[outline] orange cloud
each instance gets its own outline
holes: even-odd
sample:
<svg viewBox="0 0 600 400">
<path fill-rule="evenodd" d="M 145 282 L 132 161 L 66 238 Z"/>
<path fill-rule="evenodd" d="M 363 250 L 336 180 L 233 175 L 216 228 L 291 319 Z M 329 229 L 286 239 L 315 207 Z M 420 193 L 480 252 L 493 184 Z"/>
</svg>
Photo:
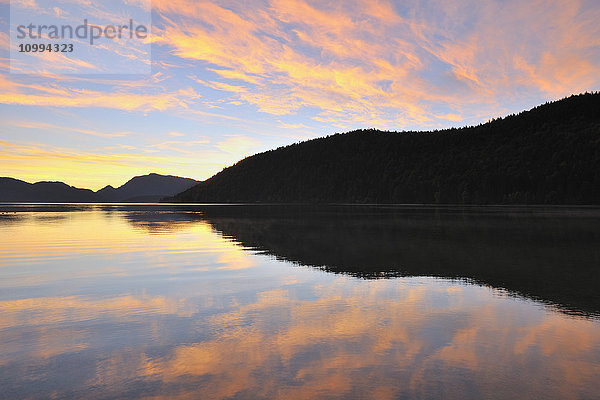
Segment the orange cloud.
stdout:
<svg viewBox="0 0 600 400">
<path fill-rule="evenodd" d="M 387 31 L 381 29 L 381 21 L 375 17 L 390 9 L 389 3 L 382 2 L 377 5 L 360 3 L 353 3 L 355 9 L 344 7 L 334 7 L 330 10 L 317 9 L 302 1 L 279 1 L 271 3 L 267 14 L 264 10 L 246 9 L 233 11 L 213 4 L 179 1 L 171 3 L 160 2 L 153 5 L 169 16 L 180 14 L 176 21 L 169 19 L 167 25 L 158 35 L 157 42 L 173 47 L 176 55 L 183 58 L 207 61 L 220 67 L 212 70 L 225 79 L 246 82 L 243 86 L 225 82 L 199 81 L 210 88 L 231 92 L 245 102 L 257 106 L 260 111 L 276 115 L 292 113 L 303 107 L 316 107 L 327 113 L 336 113 L 336 117 L 367 122 L 380 122 L 383 115 L 381 107 L 397 108 L 408 119 L 425 120 L 424 110 L 419 107 L 415 97 L 408 98 L 404 96 L 409 90 L 384 91 L 377 82 L 384 81 L 395 81 L 421 66 L 419 58 L 411 52 L 410 43 L 397 39 L 385 47 Z M 298 50 L 297 46 L 313 47 L 317 56 L 307 56 Z M 403 21 L 392 12 L 385 21 L 388 26 Z M 361 38 L 362 33 L 376 36 L 369 41 Z M 354 21 L 354 11 L 358 12 L 364 20 Z M 294 27 L 286 30 L 282 24 L 288 24 Z M 420 81 L 413 74 L 412 82 Z"/>
<path fill-rule="evenodd" d="M 81 129 L 48 123 L 28 121 L 11 121 L 9 120 L 4 122 L 6 125 L 11 126 L 30 129 L 60 132 L 73 132 L 91 136 L 111 138 L 112 137 L 124 137 L 133 134 L 133 132 L 122 131 L 118 132 L 102 132 L 91 129 Z"/>
<path fill-rule="evenodd" d="M 200 81 L 207 86 L 227 92 L 264 112 L 275 115 L 292 114 L 305 107 L 315 107 L 319 112 L 315 120 L 345 126 L 360 124 L 399 128 L 405 124 L 432 125 L 448 116 L 448 121 L 457 122 L 455 115 L 464 115 L 463 109 L 475 102 L 493 109 L 501 97 L 514 97 L 515 85 L 522 85 L 555 97 L 598 85 L 598 60 L 592 60 L 589 50 L 597 45 L 600 32 L 597 25 L 598 9 L 582 11 L 583 3 L 554 1 L 540 5 L 513 1 L 500 4 L 488 2 L 474 4 L 461 2 L 436 3 L 434 8 L 426 2 L 412 4 L 412 14 L 401 16 L 391 1 L 354 1 L 315 3 L 299 0 L 273 0 L 256 7 L 225 3 L 179 1 L 160 1 L 153 4 L 165 18 L 166 24 L 158 34 L 158 43 L 169 46 L 181 58 L 207 62 L 219 67 L 209 69 L 219 75 L 224 81 Z M 533 57 L 534 67 L 526 70 L 513 63 L 521 55 L 530 59 L 541 49 L 542 55 Z M 435 115 L 434 107 L 439 103 L 452 106 L 457 112 Z M 444 65 L 450 69 L 454 83 L 444 77 Z M 557 24 L 549 30 L 546 22 L 550 20 Z M 432 73 L 438 76 L 434 81 L 427 76 Z"/>
<path fill-rule="evenodd" d="M 174 108 L 186 107 L 189 101 L 199 96 L 192 88 L 180 89 L 171 92 L 166 92 L 148 95 L 129 93 L 111 93 L 82 89 L 65 89 L 43 90 L 47 93 L 39 93 L 31 94 L 14 91 L 0 94 L 0 103 L 34 106 L 55 107 L 95 107 L 110 108 L 131 111 L 163 111 Z M 56 93 L 50 94 L 51 91 L 62 93 Z M 28 90 L 34 86 L 27 86 Z"/>
<path fill-rule="evenodd" d="M 548 100 L 581 91 L 597 90 L 600 83 L 600 8 L 591 0 L 508 1 L 444 1 L 422 0 L 400 5 L 395 1 L 337 0 L 326 2 L 299 0 L 230 1 L 157 0 L 152 3 L 157 17 L 152 39 L 155 50 L 154 75 L 132 81 L 51 74 L 27 77 L 0 73 L 0 104 L 25 107 L 102 108 L 135 113 L 157 113 L 226 127 L 234 134 L 243 130 L 247 142 L 249 134 L 277 137 L 277 145 L 331 131 L 370 127 L 398 130 L 409 128 L 435 128 L 480 120 L 520 110 L 533 99 Z M 139 150 L 145 156 L 176 152 L 190 156 L 186 170 L 171 154 L 162 159 L 171 163 L 164 172 L 205 177 L 205 173 L 214 172 L 262 147 L 260 143 L 239 145 L 234 151 L 221 151 L 217 139 L 199 153 L 208 161 L 199 168 L 191 153 L 197 150 L 162 138 Z M 50 174 L 16 163 L 17 153 L 13 148 L 3 164 L 8 172 L 30 179 L 48 178 Z M 135 171 L 146 172 L 159 159 L 137 156 Z M 106 133 L 80 128 L 81 134 L 116 138 L 124 133 L 118 129 Z M 74 169 L 64 160 L 54 173 Z M 46 123 L 45 130 L 58 130 L 58 124 Z M 0 33 L 0 43 L 7 43 L 8 36 Z M 49 155 L 49 167 L 58 158 Z M 149 164 L 140 171 L 145 158 Z M 120 142 L 113 145 L 123 151 Z"/>
<path fill-rule="evenodd" d="M 434 7 L 425 0 L 411 4 L 403 14 L 392 0 L 309 2 L 302 0 L 269 0 L 259 4 L 181 0 L 153 1 L 153 8 L 161 17 L 152 40 L 178 57 L 215 74 L 216 79 L 203 76 L 197 83 L 226 94 L 228 105 L 250 104 L 262 112 L 274 115 L 294 114 L 303 109 L 314 109 L 314 120 L 342 127 L 371 126 L 396 129 L 406 125 L 437 126 L 444 122 L 459 122 L 454 116 L 466 118 L 495 113 L 499 104 L 525 90 L 553 97 L 595 88 L 598 84 L 599 62 L 597 54 L 600 11 L 584 1 L 567 2 L 555 0 L 543 4 L 516 2 L 436 2 Z M 121 87 L 112 100 L 106 92 L 89 90 L 78 95 L 76 88 L 57 93 L 32 93 L 41 85 L 21 85 L 0 100 L 8 104 L 75 107 L 96 105 L 133 111 L 168 110 L 188 107 L 192 111 L 201 111 L 198 106 L 214 107 L 214 103 L 200 100 L 195 90 L 185 86 L 143 95 Z M 184 63 L 156 61 L 167 69 Z M 441 105 L 453 112 L 439 113 L 435 108 Z"/>
</svg>

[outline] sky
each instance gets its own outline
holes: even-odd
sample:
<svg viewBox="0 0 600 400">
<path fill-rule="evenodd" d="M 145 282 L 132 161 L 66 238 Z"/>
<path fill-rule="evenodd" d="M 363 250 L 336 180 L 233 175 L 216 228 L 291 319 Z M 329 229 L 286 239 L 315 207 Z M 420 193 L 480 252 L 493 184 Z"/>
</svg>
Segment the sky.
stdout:
<svg viewBox="0 0 600 400">
<path fill-rule="evenodd" d="M 83 0 L 0 0 L 0 174 L 28 181 L 53 180 L 96 190 L 108 184 L 119 186 L 134 176 L 153 172 L 205 179 L 248 155 L 320 136 L 363 128 L 390 130 L 427 130 L 477 124 L 576 93 L 600 90 L 600 3 L 596 0 L 438 0 L 247 0 L 243 1 L 133 0 L 98 2 Z M 78 25 L 88 15 L 91 23 L 105 28 L 109 22 L 124 23 L 131 20 L 149 27 L 149 36 L 136 40 L 100 40 L 94 45 L 76 39 L 74 53 L 18 54 L 18 43 L 44 43 L 38 38 L 17 42 L 13 25 L 20 17 L 35 22 L 42 16 Z M 45 43 L 64 43 L 70 41 L 45 37 Z"/>
</svg>

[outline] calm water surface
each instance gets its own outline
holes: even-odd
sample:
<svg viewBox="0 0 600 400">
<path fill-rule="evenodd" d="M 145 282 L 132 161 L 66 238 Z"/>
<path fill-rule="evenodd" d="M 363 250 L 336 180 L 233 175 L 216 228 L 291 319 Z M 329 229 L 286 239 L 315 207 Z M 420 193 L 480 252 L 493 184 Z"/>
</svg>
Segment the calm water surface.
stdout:
<svg viewBox="0 0 600 400">
<path fill-rule="evenodd" d="M 600 392 L 600 210 L 581 208 L 493 208 L 214 206 L 70 205 L 0 205 L 0 399 L 166 399 L 598 399 Z"/>
</svg>

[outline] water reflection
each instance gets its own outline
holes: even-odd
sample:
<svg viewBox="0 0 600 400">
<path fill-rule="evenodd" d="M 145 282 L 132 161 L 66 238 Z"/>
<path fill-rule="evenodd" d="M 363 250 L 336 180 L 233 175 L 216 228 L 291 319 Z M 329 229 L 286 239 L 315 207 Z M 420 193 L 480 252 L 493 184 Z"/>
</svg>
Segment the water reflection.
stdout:
<svg viewBox="0 0 600 400">
<path fill-rule="evenodd" d="M 598 237 L 595 216 L 476 212 L 355 209 L 351 212 L 316 209 L 289 210 L 246 207 L 182 208 L 93 206 L 77 210 L 19 209 L 20 219 L 6 224 L 0 215 L 0 234 L 11 239 L 0 246 L 0 398 L 245 398 L 249 399 L 364 398 L 475 398 L 593 398 L 600 390 L 600 324 L 597 319 L 569 315 L 510 293 L 517 291 L 539 297 L 546 293 L 530 282 L 521 283 L 509 274 L 528 265 L 538 271 L 572 268 L 576 261 L 592 273 L 597 250 L 589 244 Z M 597 311 L 594 301 L 580 302 L 581 297 L 566 291 L 547 299 L 568 310 Z M 436 276 L 500 279 L 507 291 L 469 283 L 463 279 L 441 279 Z M 420 274 L 431 277 L 402 276 L 391 279 L 358 279 L 354 276 L 377 277 L 387 270 L 401 275 Z M 494 269 L 509 261 L 518 265 L 504 265 L 505 274 L 474 271 Z M 588 290 L 589 282 L 579 282 L 575 290 Z M 298 269 L 297 264 L 320 267 Z"/>
<path fill-rule="evenodd" d="M 466 278 L 554 305 L 564 311 L 584 315 L 600 315 L 600 224 L 600 210 L 587 208 L 483 207 L 454 208 L 449 207 L 346 207 L 230 206 L 180 207 L 181 212 L 161 221 L 163 229 L 170 229 L 194 219 L 208 222 L 215 230 L 248 248 L 272 255 L 279 259 L 338 273 L 367 278 L 406 276 L 434 276 L 452 278 Z M 157 228 L 142 214 L 127 214 L 130 223 L 153 230 Z"/>
</svg>

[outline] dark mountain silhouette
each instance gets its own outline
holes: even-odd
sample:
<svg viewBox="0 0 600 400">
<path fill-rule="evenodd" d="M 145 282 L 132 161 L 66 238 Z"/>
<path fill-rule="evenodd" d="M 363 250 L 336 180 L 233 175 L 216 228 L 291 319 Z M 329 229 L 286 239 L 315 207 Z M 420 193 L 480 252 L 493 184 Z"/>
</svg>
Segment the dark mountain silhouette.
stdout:
<svg viewBox="0 0 600 400">
<path fill-rule="evenodd" d="M 97 193 L 103 201 L 112 202 L 157 202 L 163 198 L 179 193 L 198 183 L 195 179 L 167 175 L 162 175 L 151 173 L 151 174 L 135 177 L 116 189 L 109 185 L 98 191 Z"/>
<path fill-rule="evenodd" d="M 248 157 L 171 199 L 176 202 L 275 202 L 342 203 L 541 204 L 600 204 L 600 93 L 586 93 L 539 106 L 531 110 L 476 126 L 429 132 L 386 132 L 374 130 L 360 130 L 307 141 Z"/>
<path fill-rule="evenodd" d="M 97 201 L 97 197 L 96 193 L 88 189 L 81 189 L 73 187 L 61 182 L 38 182 L 33 184 L 7 177 L 0 177 L 0 202 L 93 202 Z"/>
<path fill-rule="evenodd" d="M 152 173 L 144 176 L 136 176 L 123 185 L 116 189 L 109 185 L 96 192 L 86 189 L 81 189 L 73 187 L 61 182 L 40 182 L 32 184 L 12 178 L 0 177 L 0 202 L 62 202 L 69 203 L 82 202 L 156 202 L 165 197 L 172 196 L 199 182 L 193 179 Z"/>
</svg>

